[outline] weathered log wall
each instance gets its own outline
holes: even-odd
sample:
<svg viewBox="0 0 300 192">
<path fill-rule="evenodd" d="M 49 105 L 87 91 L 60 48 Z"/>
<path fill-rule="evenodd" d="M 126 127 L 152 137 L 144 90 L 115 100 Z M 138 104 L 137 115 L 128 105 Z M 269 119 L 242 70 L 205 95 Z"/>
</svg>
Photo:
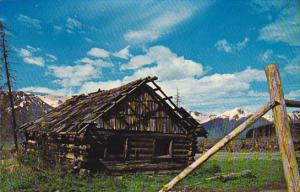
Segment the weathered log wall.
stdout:
<svg viewBox="0 0 300 192">
<path fill-rule="evenodd" d="M 275 136 L 276 138 L 275 128 L 273 124 L 271 125 L 272 124 L 268 125 L 267 125 L 259 127 L 253 130 L 248 131 L 246 135 L 249 140 L 250 138 L 249 142 L 252 139 L 256 140 L 255 139 L 259 140 L 261 139 L 270 140 L 274 139 Z M 296 151 L 300 151 L 300 123 L 293 123 L 295 124 L 291 124 L 291 133 L 294 144 L 295 149 Z M 278 149 L 278 142 L 276 142 L 277 147 L 275 148 Z M 268 143 L 267 141 L 266 143 Z"/>
<path fill-rule="evenodd" d="M 76 170 L 81 169 L 86 169 L 96 171 L 106 171 L 109 173 L 118 173 L 144 171 L 177 170 L 182 168 L 192 161 L 195 153 L 195 136 L 192 134 L 166 134 L 151 132 L 139 132 L 119 130 L 90 129 L 86 135 L 80 135 L 62 134 L 43 138 L 39 137 L 28 137 L 25 144 L 27 150 L 43 150 L 49 161 L 54 161 L 70 167 Z M 166 143 L 167 146 L 161 146 L 162 143 Z M 156 152 L 164 148 L 164 151 Z"/>
<path fill-rule="evenodd" d="M 146 92 L 147 88 L 142 90 L 139 90 L 136 94 L 123 101 L 119 106 L 110 111 L 105 115 L 100 118 L 98 123 L 101 128 L 107 129 L 111 129 L 115 130 L 124 129 L 138 131 L 145 131 L 167 133 L 184 133 L 184 128 L 179 126 L 178 122 L 174 122 L 174 117 L 173 119 L 167 111 L 171 109 L 166 109 L 166 106 L 162 104 L 159 100 L 158 96 L 150 93 L 151 91 Z"/>
</svg>

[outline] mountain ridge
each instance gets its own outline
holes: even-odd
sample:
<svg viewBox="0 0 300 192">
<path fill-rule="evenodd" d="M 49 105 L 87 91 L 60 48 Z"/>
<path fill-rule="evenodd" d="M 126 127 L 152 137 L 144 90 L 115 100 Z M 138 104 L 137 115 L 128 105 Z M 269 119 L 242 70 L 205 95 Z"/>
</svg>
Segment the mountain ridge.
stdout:
<svg viewBox="0 0 300 192">
<path fill-rule="evenodd" d="M 207 130 L 209 134 L 209 138 L 220 138 L 225 136 L 226 135 L 252 115 L 253 113 L 247 111 L 241 108 L 234 108 L 234 109 L 218 114 L 209 114 L 211 115 L 200 113 L 202 112 L 196 112 L 194 111 L 190 112 L 193 118 L 203 125 L 203 127 Z M 268 114 L 266 114 L 247 129 L 249 130 L 264 125 L 272 124 L 273 122 L 273 116 Z M 300 122 L 300 111 L 294 111 L 290 113 L 289 114 L 290 119 L 291 118 L 294 123 L 296 122 Z M 245 137 L 246 133 L 247 132 L 244 132 L 238 137 L 241 138 Z"/>
<path fill-rule="evenodd" d="M 22 91 L 13 91 L 14 104 L 14 108 L 16 113 L 17 126 L 20 126 L 25 123 L 32 121 L 45 114 L 53 108 L 38 97 L 32 94 L 29 94 Z M 0 141 L 6 143 L 12 142 L 12 129 L 11 110 L 8 93 L 7 91 L 0 90 Z"/>
</svg>

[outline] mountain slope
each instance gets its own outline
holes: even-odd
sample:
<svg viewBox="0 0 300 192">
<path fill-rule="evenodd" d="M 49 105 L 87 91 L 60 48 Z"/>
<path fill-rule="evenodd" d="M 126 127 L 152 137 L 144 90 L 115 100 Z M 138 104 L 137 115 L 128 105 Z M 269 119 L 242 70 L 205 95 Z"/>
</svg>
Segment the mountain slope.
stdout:
<svg viewBox="0 0 300 192">
<path fill-rule="evenodd" d="M 17 126 L 19 126 L 27 122 L 35 120 L 38 117 L 46 113 L 52 109 L 52 107 L 44 102 L 39 98 L 31 94 L 27 94 L 21 91 L 16 91 L 18 92 L 13 92 L 14 102 L 14 107 L 16 112 Z M 5 143 L 10 142 L 11 142 L 12 138 L 12 133 L 11 112 L 11 108 L 9 102 L 8 92 L 6 91 L 0 91 L 0 141 Z"/>
<path fill-rule="evenodd" d="M 246 111 L 240 108 L 235 108 L 235 109 L 228 111 L 221 113 L 223 114 L 215 115 L 205 115 L 201 113 L 193 112 L 191 113 L 193 117 L 194 118 L 203 125 L 203 127 L 207 130 L 209 134 L 209 138 L 219 138 L 223 137 L 230 132 L 236 127 L 246 120 L 252 113 Z M 273 118 L 269 115 L 265 115 L 256 122 L 251 126 L 247 129 L 249 130 L 260 126 L 269 124 L 273 122 Z M 244 132 L 238 137 L 241 138 L 245 137 L 246 132 Z"/>
</svg>

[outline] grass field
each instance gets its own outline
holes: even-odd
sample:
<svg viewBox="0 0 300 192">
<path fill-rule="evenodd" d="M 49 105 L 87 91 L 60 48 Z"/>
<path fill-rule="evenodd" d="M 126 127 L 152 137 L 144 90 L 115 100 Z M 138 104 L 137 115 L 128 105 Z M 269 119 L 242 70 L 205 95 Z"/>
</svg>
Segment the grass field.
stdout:
<svg viewBox="0 0 300 192">
<path fill-rule="evenodd" d="M 64 172 L 57 168 L 48 169 L 44 168 L 41 172 L 36 170 L 37 162 L 31 162 L 26 165 L 21 164 L 11 158 L 2 159 L 0 166 L 1 175 L 0 176 L 0 191 L 89 191 L 127 191 L 134 192 L 143 191 L 148 192 L 156 191 L 167 182 L 176 175 L 160 175 L 156 174 L 150 175 L 146 175 L 141 173 L 132 175 L 114 176 L 109 176 L 101 174 L 91 176 L 85 175 L 77 175 Z M 271 155 L 266 155 L 264 159 L 258 158 L 259 155 L 254 153 L 252 157 L 245 158 L 242 153 L 239 158 L 232 158 L 232 153 L 227 153 L 224 159 L 224 154 L 220 160 L 218 155 L 214 157 L 202 166 L 195 172 L 187 178 L 176 187 L 176 191 L 258 191 L 264 189 L 284 189 L 285 185 L 281 163 L 279 160 L 272 160 Z M 252 171 L 255 177 L 241 178 L 223 183 L 220 180 L 205 182 L 206 178 L 214 176 L 221 173 L 226 174 L 232 172 L 239 172 L 247 169 Z"/>
</svg>

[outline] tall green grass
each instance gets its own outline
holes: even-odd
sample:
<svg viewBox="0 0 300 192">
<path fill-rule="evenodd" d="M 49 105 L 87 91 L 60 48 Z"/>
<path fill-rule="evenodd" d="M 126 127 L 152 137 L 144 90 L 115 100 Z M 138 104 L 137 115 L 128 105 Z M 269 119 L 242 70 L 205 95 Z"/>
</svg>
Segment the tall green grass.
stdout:
<svg viewBox="0 0 300 192">
<path fill-rule="evenodd" d="M 148 192 L 156 191 L 176 175 L 172 174 L 162 176 L 158 174 L 148 175 L 142 173 L 118 176 L 108 176 L 100 173 L 95 175 L 79 174 L 74 174 L 62 169 L 59 165 L 54 165 L 48 168 L 44 165 L 39 165 L 43 162 L 38 161 L 37 157 L 24 155 L 21 163 L 12 155 L 0 164 L 0 191 L 78 191 L 101 191 L 114 192 L 118 191 L 143 192 Z M 233 155 L 229 152 L 226 157 L 220 160 L 216 157 L 210 160 L 181 182 L 176 188 L 177 191 L 253 191 L 266 188 L 271 189 L 285 188 L 282 166 L 280 160 L 270 160 L 269 156 L 262 160 L 258 160 L 255 153 L 252 158 L 245 159 L 242 155 L 233 159 Z M 256 177 L 241 178 L 223 183 L 224 182 L 218 180 L 214 181 L 206 182 L 205 179 L 219 174 L 225 174 L 233 172 L 239 172 L 247 169 L 251 170 Z"/>
</svg>

